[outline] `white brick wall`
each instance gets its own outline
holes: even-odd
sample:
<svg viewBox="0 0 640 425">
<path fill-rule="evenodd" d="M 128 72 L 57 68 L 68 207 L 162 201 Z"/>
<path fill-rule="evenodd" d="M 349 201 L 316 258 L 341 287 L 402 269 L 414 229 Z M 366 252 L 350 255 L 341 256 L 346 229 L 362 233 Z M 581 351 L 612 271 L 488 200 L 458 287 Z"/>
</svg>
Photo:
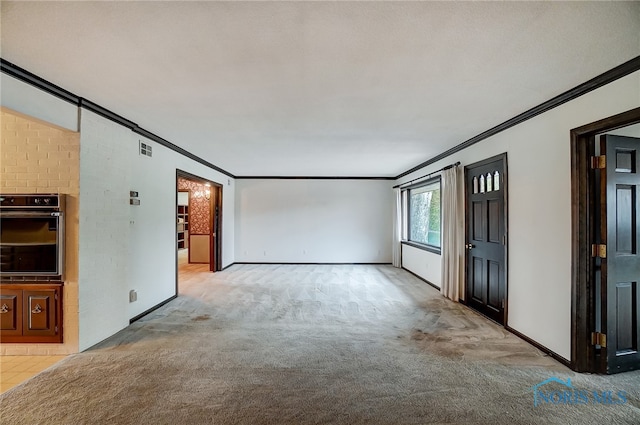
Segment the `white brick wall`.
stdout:
<svg viewBox="0 0 640 425">
<path fill-rule="evenodd" d="M 63 294 L 63 344 L 1 344 L 0 355 L 49 355 L 74 353 L 78 351 L 78 209 L 79 183 L 79 134 L 52 125 L 3 108 L 0 114 L 0 131 L 1 135 L 0 152 L 0 191 L 4 193 L 61 193 L 67 195 L 67 207 L 65 213 L 66 235 L 65 244 L 66 248 L 65 283 Z"/>
<path fill-rule="evenodd" d="M 233 263 L 234 218 L 234 187 L 225 176 L 140 136 L 121 126 L 83 109 L 81 116 L 80 195 L 80 350 L 86 349 L 127 326 L 130 319 L 174 295 L 176 291 L 176 251 L 175 238 L 176 168 L 224 184 L 223 213 L 223 266 Z M 138 140 L 153 146 L 153 154 L 151 158 L 138 154 Z M 139 191 L 140 206 L 129 206 L 129 190 Z M 138 291 L 138 301 L 129 304 L 128 294 L 131 289 Z"/>
<path fill-rule="evenodd" d="M 75 273 L 65 285 L 65 344 L 1 344 L 0 354 L 64 354 L 85 350 L 128 325 L 130 319 L 174 295 L 176 287 L 175 207 L 176 191 L 176 168 L 224 185 L 223 192 L 223 267 L 234 261 L 234 181 L 226 176 L 144 138 L 115 123 L 84 110 L 81 119 L 80 147 L 62 144 L 53 149 L 42 129 L 24 128 L 23 141 L 6 144 L 0 151 L 3 167 L 0 183 L 3 191 L 77 193 L 68 197 L 67 206 L 76 213 L 67 217 L 67 223 L 76 223 L 66 237 L 76 241 L 76 249 L 69 248 L 67 263 L 72 262 L 67 268 Z M 47 120 L 65 128 L 78 129 L 78 108 L 2 74 L 1 104 L 33 116 L 30 121 Z M 153 146 L 153 159 L 137 155 L 138 143 L 140 139 Z M 129 206 L 129 190 L 140 191 L 141 207 Z M 2 136 L 15 135 L 16 129 L 12 120 L 7 120 Z M 131 288 L 138 292 L 138 302 L 128 303 L 128 293 Z M 25 145 L 29 140 L 38 140 L 35 149 Z M 172 140 L 179 145 L 181 140 Z"/>
<path fill-rule="evenodd" d="M 80 350 L 85 349 L 111 335 L 128 325 L 127 306 L 127 291 L 129 275 L 128 231 L 129 221 L 128 213 L 130 169 L 130 162 L 127 148 L 133 144 L 133 133 L 124 127 L 113 124 L 92 113 L 83 110 L 81 116 L 80 183 L 80 215 L 79 296 Z"/>
</svg>

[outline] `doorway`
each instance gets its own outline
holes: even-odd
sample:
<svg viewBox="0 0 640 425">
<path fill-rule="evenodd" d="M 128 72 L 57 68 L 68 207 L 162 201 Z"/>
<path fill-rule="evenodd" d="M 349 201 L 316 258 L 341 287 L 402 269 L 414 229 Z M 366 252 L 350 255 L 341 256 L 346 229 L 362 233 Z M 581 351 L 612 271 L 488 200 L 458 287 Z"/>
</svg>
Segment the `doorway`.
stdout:
<svg viewBox="0 0 640 425">
<path fill-rule="evenodd" d="M 506 325 L 507 255 L 507 177 L 506 173 L 507 161 L 506 153 L 465 167 L 466 255 L 466 304 L 501 325 Z"/>
<path fill-rule="evenodd" d="M 222 240 L 221 230 L 222 192 L 222 185 L 204 178 L 180 170 L 176 171 L 176 254 L 178 275 L 177 283 L 182 273 L 203 272 L 215 272 L 221 270 Z"/>
<path fill-rule="evenodd" d="M 640 304 L 640 255 L 637 248 L 640 237 L 640 127 L 640 107 L 572 130 L 571 135 L 572 182 L 572 342 L 571 366 L 578 372 L 614 373 L 640 369 L 640 316 L 637 309 Z"/>
</svg>

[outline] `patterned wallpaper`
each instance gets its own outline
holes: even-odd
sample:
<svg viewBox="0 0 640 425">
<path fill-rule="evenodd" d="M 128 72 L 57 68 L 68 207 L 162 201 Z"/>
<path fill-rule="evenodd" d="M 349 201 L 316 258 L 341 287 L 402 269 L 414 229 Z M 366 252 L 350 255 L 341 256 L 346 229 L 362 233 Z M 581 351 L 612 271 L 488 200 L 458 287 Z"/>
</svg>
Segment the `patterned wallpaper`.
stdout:
<svg viewBox="0 0 640 425">
<path fill-rule="evenodd" d="M 204 194 L 207 190 L 211 191 L 211 188 L 204 185 L 204 184 L 179 177 L 178 180 L 178 189 L 188 189 L 190 192 L 189 197 L 190 201 L 189 214 L 189 230 L 190 234 L 210 234 L 210 217 L 211 201 L 205 198 Z"/>
</svg>

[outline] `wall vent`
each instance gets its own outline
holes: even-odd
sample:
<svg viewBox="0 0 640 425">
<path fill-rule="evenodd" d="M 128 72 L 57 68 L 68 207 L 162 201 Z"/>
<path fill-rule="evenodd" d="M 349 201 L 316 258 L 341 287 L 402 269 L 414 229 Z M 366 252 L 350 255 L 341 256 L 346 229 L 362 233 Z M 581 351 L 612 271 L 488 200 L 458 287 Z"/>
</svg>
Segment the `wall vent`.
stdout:
<svg viewBox="0 0 640 425">
<path fill-rule="evenodd" d="M 152 146 L 141 141 L 139 141 L 140 154 L 143 155 L 150 157 L 152 157 Z"/>
</svg>

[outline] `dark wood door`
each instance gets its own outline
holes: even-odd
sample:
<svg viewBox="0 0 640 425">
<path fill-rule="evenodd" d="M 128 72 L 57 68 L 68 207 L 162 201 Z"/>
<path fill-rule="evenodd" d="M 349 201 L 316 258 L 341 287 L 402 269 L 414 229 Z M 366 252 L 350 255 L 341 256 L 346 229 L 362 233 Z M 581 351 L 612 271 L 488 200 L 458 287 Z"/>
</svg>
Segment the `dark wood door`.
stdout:
<svg viewBox="0 0 640 425">
<path fill-rule="evenodd" d="M 616 373 L 640 368 L 640 317 L 637 312 L 640 301 L 640 256 L 638 252 L 638 243 L 640 239 L 640 174 L 637 169 L 640 164 L 640 139 L 628 137 L 607 135 L 600 138 L 600 152 L 606 156 L 606 170 L 601 172 L 602 214 L 600 227 L 601 241 L 606 243 L 606 252 L 601 262 L 601 308 L 602 328 L 606 333 L 606 341 L 600 349 L 605 351 L 601 358 L 606 362 L 606 373 Z"/>
<path fill-rule="evenodd" d="M 506 155 L 500 156 L 465 167 L 466 189 L 466 245 L 467 250 L 466 261 L 466 303 L 481 313 L 501 324 L 505 324 L 506 280 Z"/>
</svg>

